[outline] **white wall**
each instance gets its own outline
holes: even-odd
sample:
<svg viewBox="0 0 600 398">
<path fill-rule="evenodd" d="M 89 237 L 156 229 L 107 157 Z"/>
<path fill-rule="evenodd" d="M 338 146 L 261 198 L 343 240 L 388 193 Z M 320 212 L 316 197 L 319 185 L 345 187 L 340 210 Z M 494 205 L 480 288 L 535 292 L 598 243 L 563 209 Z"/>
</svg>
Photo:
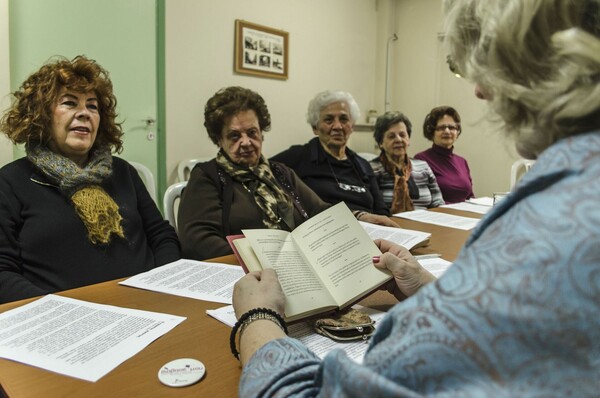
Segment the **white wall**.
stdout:
<svg viewBox="0 0 600 398">
<path fill-rule="evenodd" d="M 0 115 L 10 104 L 10 99 L 9 95 L 10 91 L 9 68 L 9 35 L 8 0 L 0 0 Z M 13 147 L 11 142 L 3 135 L 0 135 L 0 167 L 13 160 Z"/>
<path fill-rule="evenodd" d="M 422 121 L 431 108 L 444 104 L 456 107 L 463 119 L 463 133 L 457 143 L 456 152 L 467 159 L 471 168 L 475 192 L 479 196 L 491 196 L 494 191 L 508 191 L 510 166 L 516 158 L 512 142 L 508 141 L 485 120 L 486 104 L 474 97 L 471 83 L 455 77 L 448 71 L 439 35 L 443 21 L 441 0 L 253 0 L 223 0 L 216 2 L 189 0 L 170 0 L 166 2 L 167 172 L 169 184 L 174 182 L 176 165 L 180 159 L 198 157 L 213 157 L 217 150 L 208 137 L 203 125 L 203 107 L 210 96 L 220 88 L 231 85 L 241 85 L 257 91 L 265 98 L 272 115 L 272 131 L 266 134 L 263 152 L 269 157 L 293 144 L 304 143 L 313 136 L 305 120 L 306 105 L 316 92 L 330 88 L 350 91 L 358 102 L 364 117 L 369 109 L 384 113 L 387 42 L 394 32 L 399 39 L 390 43 L 390 110 L 400 110 L 408 115 L 413 123 L 413 134 L 409 154 L 414 154 L 431 146 L 422 134 Z M 290 35 L 289 79 L 285 81 L 234 74 L 233 69 L 234 19 L 241 19 L 287 31 Z M 373 151 L 372 133 L 355 131 L 349 146 L 356 151 Z"/>
<path fill-rule="evenodd" d="M 329 88 L 349 90 L 356 98 L 364 115 L 370 109 L 376 109 L 381 114 L 384 110 L 386 55 L 387 40 L 396 32 L 399 39 L 391 44 L 390 97 L 392 110 L 401 110 L 410 117 L 414 125 L 410 154 L 426 149 L 431 144 L 422 137 L 422 119 L 432 107 L 443 104 L 453 105 L 463 116 L 463 131 L 455 151 L 469 160 L 477 196 L 490 196 L 495 191 L 508 190 L 510 165 L 516 157 L 512 144 L 484 120 L 486 105 L 473 97 L 471 84 L 450 74 L 446 69 L 445 58 L 438 35 L 442 28 L 441 0 L 285 0 L 223 0 L 219 1 L 169 0 L 166 4 L 166 30 L 167 174 L 169 183 L 175 182 L 176 166 L 180 159 L 196 157 L 213 157 L 217 149 L 209 140 L 203 125 L 203 108 L 208 98 L 217 90 L 228 85 L 241 85 L 258 91 L 266 100 L 272 115 L 272 131 L 267 133 L 264 148 L 265 156 L 271 156 L 293 144 L 307 142 L 313 135 L 305 120 L 306 104 L 316 92 Z M 289 79 L 285 81 L 234 74 L 233 69 L 234 19 L 241 19 L 287 31 L 290 35 Z M 0 109 L 5 110 L 9 104 L 8 0 L 0 0 Z M 358 151 L 373 150 L 371 133 L 355 131 L 349 146 Z M 3 135 L 0 139 L 0 166 L 13 160 L 12 144 Z"/>
<path fill-rule="evenodd" d="M 439 35 L 442 31 L 443 18 L 441 0 L 396 0 L 396 32 L 400 38 L 394 44 L 392 107 L 405 113 L 413 122 L 413 131 L 409 153 L 412 155 L 430 147 L 432 143 L 423 137 L 422 124 L 425 116 L 433 107 L 441 105 L 451 105 L 461 114 L 463 131 L 455 147 L 455 153 L 465 157 L 469 163 L 473 180 L 475 195 L 480 196 L 491 196 L 493 192 L 507 191 L 509 187 L 510 166 L 517 157 L 513 148 L 513 144 L 485 120 L 487 106 L 484 102 L 474 97 L 472 84 L 465 80 L 457 78 L 448 70 L 445 53 Z"/>
<path fill-rule="evenodd" d="M 185 158 L 214 156 L 218 150 L 210 140 L 203 125 L 203 109 L 206 102 L 217 90 L 225 86 L 238 85 L 255 90 L 264 97 L 272 115 L 272 130 L 266 134 L 263 152 L 268 158 L 294 144 L 304 143 L 314 135 L 304 119 L 308 102 L 317 92 L 327 89 L 343 89 L 352 93 L 364 113 L 375 106 L 377 31 L 378 0 L 255 0 L 250 2 L 243 0 L 200 1 L 192 0 L 168 0 L 166 4 L 166 86 L 167 174 L 169 183 L 175 182 L 175 168 L 179 160 Z M 234 26 L 236 18 L 289 32 L 289 79 L 285 81 L 237 74 L 233 73 Z"/>
</svg>

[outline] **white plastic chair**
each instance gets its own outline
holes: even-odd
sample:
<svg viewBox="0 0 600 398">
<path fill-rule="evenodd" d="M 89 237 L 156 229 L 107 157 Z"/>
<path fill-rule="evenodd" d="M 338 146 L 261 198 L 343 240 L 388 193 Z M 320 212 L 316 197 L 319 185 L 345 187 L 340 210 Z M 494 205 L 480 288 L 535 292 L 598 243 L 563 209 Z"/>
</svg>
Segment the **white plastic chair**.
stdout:
<svg viewBox="0 0 600 398">
<path fill-rule="evenodd" d="M 146 166 L 140 163 L 134 162 L 129 162 L 138 172 L 142 178 L 143 181 L 152 199 L 156 202 L 156 185 L 154 177 L 150 169 Z"/>
<path fill-rule="evenodd" d="M 512 191 L 518 179 L 524 174 L 529 171 L 536 161 L 534 160 L 521 159 L 514 162 L 511 168 L 510 185 L 510 190 Z"/>
<path fill-rule="evenodd" d="M 367 152 L 358 152 L 357 154 L 368 161 L 370 161 L 378 157 L 378 155 L 373 153 Z"/>
<path fill-rule="evenodd" d="M 188 181 L 182 181 L 174 184 L 168 187 L 164 195 L 163 206 L 165 220 L 166 219 L 177 231 L 176 214 L 179 203 L 179 200 L 181 196 L 183 190 L 187 185 Z"/>
<path fill-rule="evenodd" d="M 198 163 L 205 162 L 211 160 L 208 158 L 196 158 L 194 159 L 185 159 L 179 162 L 178 167 L 178 178 L 181 182 L 189 180 L 190 173 L 194 166 Z"/>
</svg>

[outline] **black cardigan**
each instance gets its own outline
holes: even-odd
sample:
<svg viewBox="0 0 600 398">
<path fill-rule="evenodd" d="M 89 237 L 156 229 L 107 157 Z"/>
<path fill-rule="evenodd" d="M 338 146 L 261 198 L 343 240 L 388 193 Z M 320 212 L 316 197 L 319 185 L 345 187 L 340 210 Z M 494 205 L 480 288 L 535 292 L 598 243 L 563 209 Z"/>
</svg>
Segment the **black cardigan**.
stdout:
<svg viewBox="0 0 600 398">
<path fill-rule="evenodd" d="M 0 302 L 7 302 L 133 275 L 181 258 L 179 244 L 175 231 L 163 218 L 147 191 L 136 170 L 124 160 L 113 157 L 113 174 L 101 185 L 119 206 L 126 240 L 113 235 L 111 243 L 94 245 L 88 241 L 86 228 L 76 213 L 70 201 L 25 158 L 14 161 L 0 169 Z"/>
<path fill-rule="evenodd" d="M 324 151 L 317 136 L 306 144 L 292 146 L 288 149 L 274 156 L 270 160 L 281 162 L 292 168 L 301 179 L 316 193 L 325 201 L 333 205 L 343 200 L 351 210 L 362 210 L 381 215 L 390 216 L 390 212 L 384 201 L 372 169 L 367 161 L 348 148 L 346 148 L 347 161 L 339 161 Z M 358 192 L 340 189 L 336 178 L 342 183 L 358 186 L 366 187 L 366 192 Z"/>
</svg>

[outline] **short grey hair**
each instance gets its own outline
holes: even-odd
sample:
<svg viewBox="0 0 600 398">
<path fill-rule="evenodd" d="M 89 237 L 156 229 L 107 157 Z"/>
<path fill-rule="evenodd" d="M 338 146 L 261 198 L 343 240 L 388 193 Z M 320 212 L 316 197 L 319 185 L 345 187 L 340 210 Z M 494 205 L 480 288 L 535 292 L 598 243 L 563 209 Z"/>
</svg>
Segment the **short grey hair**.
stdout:
<svg viewBox="0 0 600 398">
<path fill-rule="evenodd" d="M 318 93 L 309 103 L 306 118 L 307 121 L 311 127 L 315 128 L 319 120 L 320 113 L 323 108 L 333 103 L 344 102 L 348 105 L 351 119 L 353 124 L 357 122 L 360 118 L 360 110 L 352 95 L 348 92 L 336 90 L 328 90 Z"/>
<path fill-rule="evenodd" d="M 509 132 L 516 141 L 517 150 L 524 157 L 535 158 L 543 151 L 561 138 L 597 129 L 600 125 L 600 0 L 541 0 L 533 2 L 518 0 L 445 0 L 446 25 L 445 40 L 448 51 L 460 74 L 476 83 L 489 100 L 491 115 L 500 116 L 500 129 Z"/>
<path fill-rule="evenodd" d="M 412 132 L 412 124 L 408 117 L 402 113 L 398 111 L 389 111 L 378 117 L 374 126 L 374 131 L 373 136 L 377 144 L 380 145 L 382 144 L 385 133 L 394 125 L 400 123 L 404 123 L 409 137 L 410 139 Z"/>
</svg>

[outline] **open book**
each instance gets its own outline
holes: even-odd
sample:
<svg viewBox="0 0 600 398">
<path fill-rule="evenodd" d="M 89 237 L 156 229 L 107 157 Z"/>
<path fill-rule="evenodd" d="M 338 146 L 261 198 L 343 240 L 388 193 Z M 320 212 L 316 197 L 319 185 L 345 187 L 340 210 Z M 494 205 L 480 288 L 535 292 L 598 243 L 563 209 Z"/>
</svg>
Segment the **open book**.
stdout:
<svg viewBox="0 0 600 398">
<path fill-rule="evenodd" d="M 344 203 L 342 202 L 305 221 L 292 232 L 270 229 L 242 230 L 245 237 L 235 236 L 229 237 L 229 241 L 246 272 L 272 268 L 276 270 L 286 298 L 285 316 L 287 321 L 292 321 L 318 314 L 347 307 L 367 295 L 392 278 L 389 273 L 375 268 L 371 257 L 382 254 Z"/>
</svg>

